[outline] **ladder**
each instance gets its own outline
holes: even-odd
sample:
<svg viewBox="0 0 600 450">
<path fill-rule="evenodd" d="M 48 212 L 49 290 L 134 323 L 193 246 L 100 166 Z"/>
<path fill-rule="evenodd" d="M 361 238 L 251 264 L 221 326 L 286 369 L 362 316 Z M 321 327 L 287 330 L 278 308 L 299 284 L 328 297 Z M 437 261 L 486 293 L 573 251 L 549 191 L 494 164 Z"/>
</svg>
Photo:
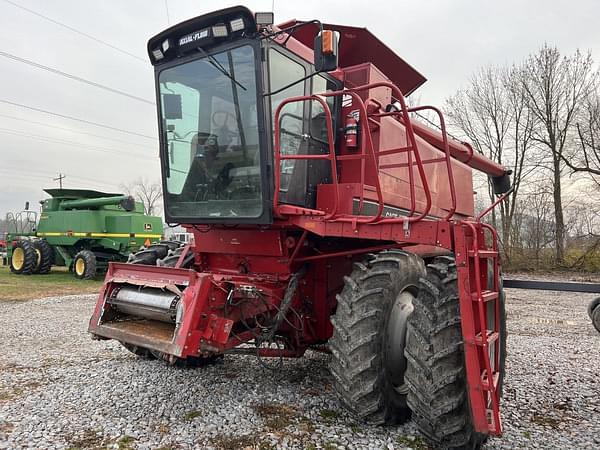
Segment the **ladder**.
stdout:
<svg viewBox="0 0 600 450">
<path fill-rule="evenodd" d="M 490 225 L 476 221 L 463 221 L 455 223 L 454 232 L 461 315 L 462 319 L 461 324 L 464 344 L 465 364 L 470 406 L 475 431 L 492 435 L 501 435 L 502 425 L 499 410 L 500 388 L 501 376 L 500 372 L 501 354 L 505 349 L 501 348 L 500 297 L 500 269 L 497 232 Z"/>
</svg>

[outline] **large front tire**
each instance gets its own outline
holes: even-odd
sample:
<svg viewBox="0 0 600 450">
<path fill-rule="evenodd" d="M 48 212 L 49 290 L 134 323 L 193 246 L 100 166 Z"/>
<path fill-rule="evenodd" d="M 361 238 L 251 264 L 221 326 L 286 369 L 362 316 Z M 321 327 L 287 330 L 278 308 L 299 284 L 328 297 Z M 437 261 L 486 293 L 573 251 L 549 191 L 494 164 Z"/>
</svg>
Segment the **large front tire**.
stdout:
<svg viewBox="0 0 600 450">
<path fill-rule="evenodd" d="M 10 261 L 10 269 L 12 273 L 16 274 L 29 275 L 33 274 L 38 266 L 38 254 L 33 245 L 31 240 L 25 239 L 20 239 L 13 244 L 12 251 L 12 255 Z"/>
<path fill-rule="evenodd" d="M 431 442 L 434 448 L 469 449 L 479 449 L 487 437 L 475 432 L 473 427 L 468 397 L 456 268 L 453 257 L 437 257 L 427 268 L 427 277 L 421 280 L 419 294 L 413 303 L 414 309 L 408 321 L 408 339 L 406 353 L 408 364 L 405 378 L 409 389 L 407 401 L 413 413 L 413 419 L 419 429 Z M 500 385 L 503 379 L 505 360 L 506 338 L 504 296 L 501 291 L 499 298 L 500 306 Z"/>
<path fill-rule="evenodd" d="M 329 344 L 332 354 L 330 369 L 334 379 L 334 386 L 344 406 L 360 419 L 373 424 L 392 424 L 406 421 L 411 415 L 406 403 L 406 388 L 404 380 L 406 361 L 403 353 L 406 335 L 406 321 L 412 310 L 412 301 L 417 294 L 419 278 L 425 274 L 423 259 L 413 254 L 396 250 L 388 250 L 380 253 L 362 263 L 357 263 L 351 275 L 345 278 L 345 285 L 337 300 L 337 309 L 332 321 L 334 332 Z"/>
</svg>

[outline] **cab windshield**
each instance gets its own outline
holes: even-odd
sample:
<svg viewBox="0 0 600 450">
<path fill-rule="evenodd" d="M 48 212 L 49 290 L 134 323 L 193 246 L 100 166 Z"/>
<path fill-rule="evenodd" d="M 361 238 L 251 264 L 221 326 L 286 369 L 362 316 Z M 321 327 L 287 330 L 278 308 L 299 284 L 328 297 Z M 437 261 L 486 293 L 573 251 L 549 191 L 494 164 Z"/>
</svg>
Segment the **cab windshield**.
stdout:
<svg viewBox="0 0 600 450">
<path fill-rule="evenodd" d="M 167 149 L 163 153 L 166 182 L 165 203 L 167 215 L 173 218 L 227 218 L 243 217 L 256 218 L 262 214 L 262 197 L 257 112 L 257 99 L 255 73 L 256 65 L 253 47 L 246 45 L 211 55 L 163 70 L 159 75 L 162 122 Z"/>
</svg>

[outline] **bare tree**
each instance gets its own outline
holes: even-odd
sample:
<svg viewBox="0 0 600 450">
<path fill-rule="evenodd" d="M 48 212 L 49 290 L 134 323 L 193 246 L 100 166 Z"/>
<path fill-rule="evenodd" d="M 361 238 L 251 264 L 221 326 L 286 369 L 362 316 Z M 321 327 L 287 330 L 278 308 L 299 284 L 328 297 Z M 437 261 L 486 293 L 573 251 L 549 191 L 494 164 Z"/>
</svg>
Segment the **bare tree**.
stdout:
<svg viewBox="0 0 600 450">
<path fill-rule="evenodd" d="M 533 257 L 537 268 L 539 268 L 541 257 L 541 251 L 554 241 L 554 237 L 555 226 L 553 222 L 552 205 L 553 194 L 551 189 L 545 189 L 543 187 L 539 191 L 526 194 L 519 207 L 528 212 L 523 219 L 521 231 L 524 247 L 533 252 Z"/>
<path fill-rule="evenodd" d="M 536 119 L 527 108 L 526 98 L 519 79 L 520 70 L 516 68 L 490 67 L 482 69 L 473 75 L 468 88 L 459 92 L 446 101 L 451 124 L 461 130 L 477 151 L 506 166 L 512 170 L 514 191 L 499 208 L 500 220 L 500 235 L 506 257 L 510 258 L 513 229 L 513 218 L 515 214 L 517 199 L 522 182 L 526 176 L 536 168 L 535 164 L 526 164 L 528 155 L 533 145 L 532 135 Z M 488 193 L 490 200 L 495 200 L 491 184 L 488 183 Z M 492 211 L 492 223 L 496 226 L 496 212 Z"/>
<path fill-rule="evenodd" d="M 159 182 L 152 182 L 142 178 L 140 178 L 129 184 L 122 184 L 121 187 L 127 194 L 133 196 L 135 199 L 143 204 L 145 214 L 150 215 L 158 215 L 160 212 L 160 201 L 162 198 L 162 188 Z"/>
<path fill-rule="evenodd" d="M 596 78 L 590 53 L 584 54 L 577 51 L 571 56 L 563 58 L 557 48 L 544 45 L 540 51 L 528 57 L 523 65 L 520 80 L 527 99 L 527 106 L 537 119 L 539 124 L 535 132 L 534 139 L 550 151 L 554 210 L 556 259 L 559 264 L 564 261 L 565 227 L 562 200 L 562 176 L 568 139 L 580 111 L 581 106 L 593 88 Z"/>
<path fill-rule="evenodd" d="M 597 85 L 595 90 L 591 91 L 585 100 L 575 126 L 577 133 L 577 137 L 575 141 L 575 151 L 573 155 L 563 156 L 563 160 L 572 172 L 581 172 L 590 174 L 595 182 L 599 184 L 597 176 L 600 176 L 600 93 Z"/>
</svg>

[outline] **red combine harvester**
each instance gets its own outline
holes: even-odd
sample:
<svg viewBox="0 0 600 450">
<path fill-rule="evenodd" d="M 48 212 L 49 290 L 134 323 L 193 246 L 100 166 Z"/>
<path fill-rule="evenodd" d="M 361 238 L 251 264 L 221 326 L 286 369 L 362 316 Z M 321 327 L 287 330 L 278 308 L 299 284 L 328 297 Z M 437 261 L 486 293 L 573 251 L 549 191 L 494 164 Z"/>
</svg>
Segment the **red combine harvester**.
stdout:
<svg viewBox="0 0 600 450">
<path fill-rule="evenodd" d="M 225 353 L 255 353 L 260 357 L 300 357 L 309 349 L 330 352 L 333 381 L 344 405 L 358 417 L 375 424 L 394 423 L 412 417 L 426 436 L 438 447 L 476 448 L 490 435 L 501 434 L 499 407 L 505 356 L 504 302 L 495 230 L 474 215 L 472 168 L 488 174 L 499 196 L 511 188 L 507 169 L 476 153 L 468 144 L 448 139 L 442 114 L 434 107 L 408 107 L 404 99 L 426 79 L 365 29 L 310 21 L 272 25 L 272 13 L 252 13 L 244 7 L 233 7 L 197 17 L 172 27 L 149 40 L 148 52 L 155 69 L 165 213 L 168 222 L 181 224 L 194 234 L 194 243 L 175 253 L 168 242 L 154 244 L 134 257 L 130 264 L 111 263 L 88 329 L 98 339 L 115 339 L 140 357 L 163 359 L 173 364 L 200 365 Z M 413 113 L 427 110 L 439 117 L 441 132 L 414 121 Z"/>
</svg>

